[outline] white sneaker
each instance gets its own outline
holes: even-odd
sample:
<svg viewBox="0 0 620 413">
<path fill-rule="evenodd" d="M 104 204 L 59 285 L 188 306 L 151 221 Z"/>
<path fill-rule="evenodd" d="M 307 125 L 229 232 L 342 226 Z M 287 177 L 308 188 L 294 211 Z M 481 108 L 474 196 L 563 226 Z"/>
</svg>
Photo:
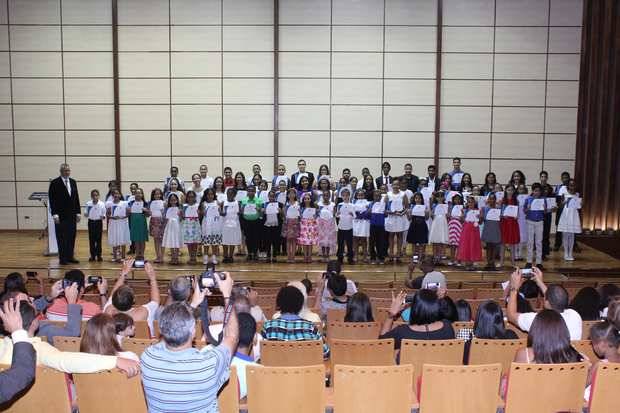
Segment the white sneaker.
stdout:
<svg viewBox="0 0 620 413">
<path fill-rule="evenodd" d="M 574 257 L 570 256 L 565 257 L 565 260 L 568 261 L 573 261 L 575 260 Z"/>
<path fill-rule="evenodd" d="M 212 263 L 215 265 L 219 264 L 218 263 L 216 255 L 212 255 Z"/>
<path fill-rule="evenodd" d="M 205 265 L 209 264 L 209 257 L 208 255 L 204 255 L 203 258 L 203 264 Z"/>
</svg>

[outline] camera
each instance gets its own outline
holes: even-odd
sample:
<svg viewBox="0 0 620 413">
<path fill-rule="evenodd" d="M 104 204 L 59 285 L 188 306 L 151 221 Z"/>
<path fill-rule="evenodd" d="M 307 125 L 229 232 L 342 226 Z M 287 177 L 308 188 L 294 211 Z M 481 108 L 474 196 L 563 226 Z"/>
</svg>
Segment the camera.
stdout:
<svg viewBox="0 0 620 413">
<path fill-rule="evenodd" d="M 530 268 L 525 268 L 521 270 L 522 276 L 524 278 L 532 278 L 534 274 L 532 273 L 532 269 Z"/>
<path fill-rule="evenodd" d="M 323 272 L 322 277 L 325 280 L 329 280 L 330 277 L 334 275 L 337 275 L 337 272 L 333 271 L 325 271 L 327 272 Z"/>
<path fill-rule="evenodd" d="M 133 268 L 139 269 L 143 269 L 147 261 L 143 260 L 135 260 L 133 264 Z"/>
<path fill-rule="evenodd" d="M 62 286 L 63 290 L 70 287 L 74 282 L 71 280 L 67 279 L 63 279 L 62 282 Z"/>
<path fill-rule="evenodd" d="M 206 288 L 216 288 L 219 280 L 220 279 L 224 280 L 226 278 L 225 274 L 215 271 L 215 264 L 208 264 L 205 271 L 200 275 L 200 279 L 199 286 L 202 291 Z"/>
<path fill-rule="evenodd" d="M 26 273 L 27 277 L 33 278 L 37 276 L 38 274 L 38 272 L 34 271 L 27 271 Z"/>
<path fill-rule="evenodd" d="M 103 281 L 101 276 L 93 275 L 89 275 L 87 278 L 87 283 L 90 285 L 96 285 Z"/>
</svg>

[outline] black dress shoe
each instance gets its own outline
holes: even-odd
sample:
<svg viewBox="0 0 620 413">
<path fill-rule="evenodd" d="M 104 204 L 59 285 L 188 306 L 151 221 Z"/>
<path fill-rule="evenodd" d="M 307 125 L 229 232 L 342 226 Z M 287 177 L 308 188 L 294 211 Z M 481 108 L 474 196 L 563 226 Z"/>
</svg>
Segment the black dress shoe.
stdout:
<svg viewBox="0 0 620 413">
<path fill-rule="evenodd" d="M 68 262 L 66 261 L 59 261 L 59 265 L 68 265 Z"/>
<path fill-rule="evenodd" d="M 78 264 L 79 262 L 79 260 L 77 260 L 74 258 L 70 259 L 69 258 L 68 262 L 74 264 Z"/>
<path fill-rule="evenodd" d="M 98 262 L 102 262 L 102 257 L 101 256 L 97 256 L 97 260 Z"/>
</svg>

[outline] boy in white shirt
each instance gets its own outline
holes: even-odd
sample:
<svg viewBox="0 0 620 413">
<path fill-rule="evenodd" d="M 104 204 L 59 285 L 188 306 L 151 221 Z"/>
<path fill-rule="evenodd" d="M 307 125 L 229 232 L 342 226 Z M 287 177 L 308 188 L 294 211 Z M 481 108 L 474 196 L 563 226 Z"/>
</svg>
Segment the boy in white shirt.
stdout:
<svg viewBox="0 0 620 413">
<path fill-rule="evenodd" d="M 231 365 L 236 367 L 239 387 L 239 398 L 242 399 L 247 396 L 246 366 L 251 366 L 258 365 L 255 360 L 252 354 L 253 344 L 255 340 L 256 330 L 257 327 L 255 319 L 249 313 L 238 313 L 237 315 L 239 327 L 239 339 L 236 352 L 232 358 Z"/>
<path fill-rule="evenodd" d="M 88 220 L 88 228 L 90 252 L 90 256 L 89 261 L 92 262 L 96 260 L 100 262 L 102 261 L 102 251 L 101 242 L 102 244 L 103 219 L 106 215 L 106 208 L 104 202 L 99 199 L 100 195 L 98 189 L 93 189 L 91 192 L 91 200 L 86 202 L 84 215 Z"/>
</svg>

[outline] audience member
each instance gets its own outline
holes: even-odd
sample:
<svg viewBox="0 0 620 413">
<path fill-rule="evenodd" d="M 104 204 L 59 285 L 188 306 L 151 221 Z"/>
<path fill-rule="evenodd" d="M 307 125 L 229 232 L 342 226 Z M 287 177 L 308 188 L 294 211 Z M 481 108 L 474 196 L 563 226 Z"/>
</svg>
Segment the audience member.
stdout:
<svg viewBox="0 0 620 413">
<path fill-rule="evenodd" d="M 311 279 L 305 278 L 301 280 L 301 283 L 305 286 L 306 292 L 306 296 L 308 296 L 312 293 L 313 289 L 313 286 L 312 281 L 309 280 Z"/>
<path fill-rule="evenodd" d="M 457 321 L 467 322 L 472 320 L 472 312 L 470 304 L 464 299 L 460 299 L 455 303 L 457 314 Z"/>
<path fill-rule="evenodd" d="M 346 307 L 346 311 L 344 319 L 345 322 L 372 322 L 374 321 L 370 299 L 364 292 L 358 292 L 350 297 Z"/>
<path fill-rule="evenodd" d="M 594 353 L 601 359 L 599 360 L 590 360 L 594 363 L 590 369 L 589 374 L 588 383 L 591 384 L 596 374 L 596 371 L 600 363 L 620 363 L 620 331 L 612 324 L 606 320 L 592 326 L 590 333 L 590 337 Z M 584 396 L 585 400 L 589 402 L 591 386 L 589 385 L 586 389 Z"/>
<path fill-rule="evenodd" d="M 293 286 L 287 286 L 281 288 L 276 297 L 276 305 L 281 314 L 279 318 L 268 321 L 264 323 L 261 335 L 265 340 L 288 341 L 323 340 L 322 336 L 315 325 L 312 322 L 302 319 L 299 314 L 303 307 L 303 295 L 299 289 Z M 330 348 L 323 342 L 323 350 L 325 358 L 328 354 Z"/>
<path fill-rule="evenodd" d="M 239 340 L 236 352 L 230 364 L 235 366 L 237 370 L 239 389 L 239 398 L 243 400 L 247 395 L 246 367 L 256 365 L 255 359 L 252 354 L 252 350 L 255 340 L 257 324 L 255 320 L 251 314 L 245 313 L 238 313 L 239 333 Z"/>
<path fill-rule="evenodd" d="M 617 330 L 620 330 L 620 297 L 616 296 L 613 300 L 610 301 L 606 318 L 608 320 L 615 326 Z"/>
<path fill-rule="evenodd" d="M 479 306 L 473 328 L 472 338 L 499 340 L 507 340 L 518 339 L 517 335 L 513 330 L 505 328 L 504 315 L 500 306 L 495 301 L 489 300 Z M 464 362 L 469 361 L 469 356 L 471 341 L 465 342 Z"/>
<path fill-rule="evenodd" d="M 582 335 L 582 320 L 579 314 L 568 307 L 569 303 L 568 293 L 561 285 L 551 285 L 548 287 L 544 284 L 542 271 L 536 267 L 532 268 L 533 277 L 544 296 L 544 308 L 553 310 L 559 313 L 565 321 L 567 327 L 570 333 L 570 340 L 580 340 Z M 517 310 L 517 295 L 523 279 L 520 269 L 511 274 L 511 280 L 507 310 L 507 316 L 509 321 L 524 331 L 529 331 L 537 314 L 536 312 L 520 313 Z"/>
<path fill-rule="evenodd" d="M 114 317 L 104 313 L 100 313 L 89 320 L 86 324 L 80 343 L 80 352 L 87 353 L 105 355 L 112 355 L 134 360 L 139 363 L 139 359 L 135 353 L 127 351 L 123 351 L 116 336 L 116 326 Z"/>
<path fill-rule="evenodd" d="M 10 367 L 2 372 L 0 372 L 0 404 L 10 401 L 19 393 L 29 386 L 35 377 L 36 367 L 36 354 L 32 345 L 28 340 L 28 336 L 26 332 L 23 328 L 23 323 L 19 309 L 20 302 L 9 299 L 4 302 L 3 309 L 0 309 L 0 319 L 2 323 L 3 330 L 10 335 L 13 345 Z"/>
<path fill-rule="evenodd" d="M 135 337 L 135 324 L 133 319 L 128 315 L 124 313 L 118 313 L 113 316 L 115 325 L 116 339 L 118 343 L 122 348 L 122 343 L 125 338 Z"/>
<path fill-rule="evenodd" d="M 225 327 L 221 344 L 215 347 L 206 347 L 199 351 L 191 346 L 195 335 L 196 322 L 190 307 L 183 303 L 173 303 L 162 311 L 159 323 L 162 340 L 146 349 L 141 357 L 142 377 L 143 385 L 149 411 L 218 411 L 217 392 L 229 377 L 229 366 L 238 342 L 239 329 L 236 313 L 230 305 L 230 297 L 232 290 L 233 281 L 229 273 L 224 273 L 224 278 L 217 281 L 218 286 L 224 297 L 230 315 Z"/>
<path fill-rule="evenodd" d="M 571 301 L 569 307 L 574 310 L 580 315 L 582 320 L 587 321 L 593 321 L 601 319 L 599 308 L 600 304 L 600 295 L 596 289 L 592 287 L 585 287 L 580 289 Z"/>
<path fill-rule="evenodd" d="M 64 280 L 68 281 L 72 285 L 77 284 L 79 293 L 76 303 L 80 305 L 82 309 L 82 320 L 86 321 L 102 311 L 102 307 L 106 301 L 107 281 L 103 277 L 101 282 L 96 285 L 101 299 L 101 306 L 92 302 L 83 300 L 82 298 L 84 294 L 86 286 L 85 274 L 81 270 L 74 269 L 65 273 Z M 67 321 L 69 310 L 69 304 L 64 296 L 58 296 L 53 299 L 51 305 L 47 308 L 46 317 L 51 321 Z"/>
<path fill-rule="evenodd" d="M 600 299 L 600 303 L 599 308 L 601 317 L 604 318 L 607 316 L 608 306 L 610 301 L 616 296 L 620 297 L 620 287 L 614 284 L 605 284 L 599 287 Z"/>
<path fill-rule="evenodd" d="M 325 320 L 329 309 L 344 310 L 346 309 L 349 297 L 347 295 L 347 281 L 346 277 L 340 274 L 333 274 L 327 273 L 327 281 L 325 284 L 322 274 L 317 281 L 317 286 L 315 308 L 320 311 L 321 318 Z M 324 288 L 328 293 L 327 297 L 324 294 Z"/>
<path fill-rule="evenodd" d="M 155 319 L 158 320 L 161 313 L 165 307 L 173 303 L 178 302 L 183 303 L 187 303 L 191 296 L 192 292 L 192 283 L 193 281 L 191 276 L 182 275 L 178 276 L 169 282 L 168 290 L 168 294 L 164 306 L 160 305 L 155 315 Z"/>
<path fill-rule="evenodd" d="M 515 357 L 515 362 L 524 363 L 558 364 L 578 362 L 584 360 L 583 356 L 572 347 L 570 333 L 566 323 L 560 312 L 553 309 L 544 309 L 536 315 L 529 329 L 527 344 L 527 348 L 519 349 Z"/>
<path fill-rule="evenodd" d="M 313 323 L 320 323 L 322 318 L 316 313 L 311 311 L 308 307 L 307 300 L 308 302 L 308 292 L 306 284 L 301 281 L 292 281 L 287 284 L 288 286 L 292 286 L 296 288 L 301 292 L 304 297 L 304 303 L 302 309 L 299 313 L 299 316 L 303 319 L 309 321 Z M 275 319 L 280 317 L 280 313 L 279 311 L 274 314 L 272 318 Z M 303 280 L 308 280 L 307 278 Z"/>
<path fill-rule="evenodd" d="M 455 339 L 455 333 L 450 322 L 444 319 L 439 298 L 436 291 L 427 289 L 420 289 L 412 298 L 409 325 L 400 325 L 392 330 L 393 322 L 400 314 L 406 306 L 405 301 L 406 293 L 400 293 L 392 302 L 389 317 L 384 321 L 379 339 L 392 338 L 395 340 L 395 349 L 400 349 L 402 339 L 434 340 L 451 339 Z"/>
<path fill-rule="evenodd" d="M 452 299 L 448 296 L 444 296 L 444 297 L 439 299 L 442 314 L 444 319 L 450 321 L 451 323 L 458 320 L 458 315 L 456 307 Z"/>
</svg>

